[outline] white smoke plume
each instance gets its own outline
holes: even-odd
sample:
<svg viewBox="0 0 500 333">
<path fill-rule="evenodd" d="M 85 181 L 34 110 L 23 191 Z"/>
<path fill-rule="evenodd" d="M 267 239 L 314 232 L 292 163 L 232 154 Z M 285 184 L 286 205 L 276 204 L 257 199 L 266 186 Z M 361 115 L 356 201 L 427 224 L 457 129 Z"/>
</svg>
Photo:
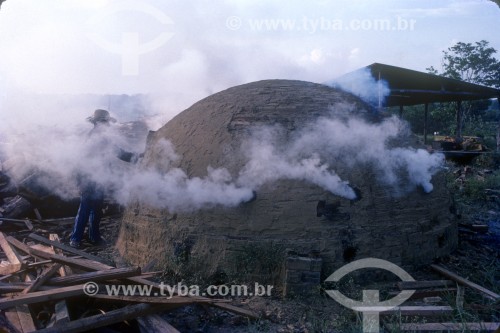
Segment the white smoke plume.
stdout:
<svg viewBox="0 0 500 333">
<path fill-rule="evenodd" d="M 249 161 L 240 174 L 239 182 L 245 186 L 258 187 L 264 183 L 282 179 L 301 179 L 315 184 L 334 194 L 350 199 L 355 199 L 356 195 L 347 180 L 342 180 L 329 165 L 337 165 L 344 169 L 361 165 L 373 170 L 382 184 L 389 186 L 395 195 L 403 194 L 420 186 L 428 193 L 434 189 L 430 179 L 440 168 L 444 160 L 442 154 L 430 154 L 426 150 L 407 147 L 391 147 L 391 140 L 404 139 L 409 133 L 406 124 L 395 116 L 378 123 L 372 123 L 356 118 L 346 120 L 327 118 L 321 118 L 309 124 L 288 139 L 284 138 L 284 130 L 275 126 L 257 130 L 249 141 L 243 145 L 248 154 Z"/>
<path fill-rule="evenodd" d="M 207 168 L 207 176 L 190 178 L 183 170 L 173 167 L 172 163 L 180 158 L 170 142 L 164 141 L 154 146 L 155 153 L 162 162 L 162 171 L 137 164 L 123 162 L 117 158 L 117 148 L 141 153 L 144 148 L 137 150 L 137 142 L 133 145 L 123 136 L 118 123 L 113 123 L 98 135 L 87 135 L 94 125 L 78 119 L 59 127 L 55 115 L 52 121 L 36 125 L 29 122 L 15 129 L 4 127 L 2 132 L 10 139 L 0 146 L 1 154 L 10 166 L 9 173 L 18 182 L 35 172 L 39 183 L 65 200 L 79 196 L 79 184 L 83 178 L 103 185 L 114 200 L 124 206 L 134 200 L 156 207 L 177 211 L 195 210 L 218 205 L 233 206 L 250 200 L 263 184 L 283 179 L 296 179 L 315 184 L 332 193 L 348 199 L 356 199 L 356 194 L 347 179 L 342 179 L 336 172 L 335 167 L 348 169 L 361 164 L 373 170 L 380 182 L 389 187 L 394 194 L 402 194 L 421 186 L 427 193 L 433 190 L 431 179 L 443 162 L 443 155 L 431 154 L 424 150 L 407 147 L 392 147 L 391 140 L 402 140 L 410 133 L 405 123 L 394 116 L 376 124 L 357 118 L 340 119 L 332 117 L 324 117 L 305 125 L 295 132 L 289 133 L 279 126 L 256 128 L 251 137 L 242 144 L 242 149 L 246 154 L 247 162 L 237 175 L 232 175 L 224 168 Z"/>
<path fill-rule="evenodd" d="M 385 99 L 390 93 L 390 89 L 388 83 L 384 80 L 373 77 L 371 71 L 367 68 L 362 68 L 344 75 L 334 80 L 327 83 L 327 85 L 352 93 L 371 105 L 381 107 Z"/>
</svg>

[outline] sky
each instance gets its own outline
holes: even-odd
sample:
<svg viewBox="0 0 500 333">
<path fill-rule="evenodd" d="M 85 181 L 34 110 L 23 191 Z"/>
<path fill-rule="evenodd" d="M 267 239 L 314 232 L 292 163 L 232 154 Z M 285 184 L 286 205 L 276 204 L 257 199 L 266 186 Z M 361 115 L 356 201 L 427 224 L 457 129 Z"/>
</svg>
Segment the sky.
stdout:
<svg viewBox="0 0 500 333">
<path fill-rule="evenodd" d="M 498 24 L 500 20 L 500 8 L 489 0 L 448 0 L 424 1 L 406 0 L 334 1 L 320 0 L 298 1 L 215 1 L 146 0 L 140 1 L 106 0 L 6 0 L 0 9 L 0 106 L 3 110 L 23 107 L 18 101 L 28 94 L 147 94 L 155 97 L 151 106 L 155 113 L 165 113 L 167 119 L 202 98 L 232 86 L 262 79 L 293 79 L 317 82 L 329 81 L 352 70 L 377 62 L 423 71 L 431 65 L 439 69 L 443 51 L 457 42 L 473 42 L 485 39 L 499 51 Z"/>
</svg>

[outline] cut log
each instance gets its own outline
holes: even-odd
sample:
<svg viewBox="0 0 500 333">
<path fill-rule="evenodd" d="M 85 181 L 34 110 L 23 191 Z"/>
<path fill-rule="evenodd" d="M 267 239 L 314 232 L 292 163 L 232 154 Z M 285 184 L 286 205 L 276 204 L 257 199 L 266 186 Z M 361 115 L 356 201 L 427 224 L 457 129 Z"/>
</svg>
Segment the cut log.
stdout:
<svg viewBox="0 0 500 333">
<path fill-rule="evenodd" d="M 6 297 L 0 299 L 0 310 L 19 305 L 26 304 L 31 304 L 62 299 L 70 297 L 79 296 L 84 294 L 84 285 L 78 285 L 72 286 L 59 288 L 45 291 L 41 291 L 35 292 L 29 294 Z"/>
<path fill-rule="evenodd" d="M 59 333 L 62 331 L 66 333 L 73 333 L 82 332 L 102 327 L 143 316 L 160 311 L 165 307 L 151 304 L 136 304 L 105 313 L 72 321 L 63 325 L 55 325 L 54 327 L 38 330 L 37 333 Z"/>
<path fill-rule="evenodd" d="M 76 274 L 68 276 L 62 277 L 58 277 L 50 279 L 46 284 L 51 285 L 61 286 L 68 285 L 79 284 L 91 281 L 95 282 L 130 277 L 140 275 L 141 271 L 140 267 L 127 267 L 123 268 L 114 268 L 106 270 L 97 271 L 80 274 Z"/>
<path fill-rule="evenodd" d="M 422 289 L 433 288 L 441 288 L 454 287 L 455 285 L 454 281 L 448 280 L 434 280 L 432 281 L 406 281 L 398 282 L 397 284 L 399 289 L 402 290 Z"/>
<path fill-rule="evenodd" d="M 92 255 L 80 250 L 75 249 L 71 247 L 58 242 L 52 241 L 42 236 L 38 235 L 34 233 L 32 233 L 27 237 L 31 237 L 30 238 L 44 243 L 60 249 L 70 253 L 78 255 L 88 259 L 96 261 L 102 260 L 98 257 Z"/>
<path fill-rule="evenodd" d="M 492 291 L 485 288 L 466 279 L 461 277 L 458 275 L 440 266 L 432 264 L 431 268 L 442 275 L 455 281 L 460 284 L 464 285 L 482 293 L 491 299 L 496 301 L 500 299 L 500 295 L 497 294 Z"/>
<path fill-rule="evenodd" d="M 7 257 L 9 263 L 5 265 L 0 265 L 0 274 L 5 275 L 7 275 L 16 272 L 20 270 L 22 265 L 17 256 L 6 239 L 4 235 L 0 231 L 0 246 Z"/>
<path fill-rule="evenodd" d="M 137 318 L 138 325 L 141 333 L 181 333 L 176 328 L 171 325 L 165 320 L 158 315 L 155 314 Z"/>
</svg>

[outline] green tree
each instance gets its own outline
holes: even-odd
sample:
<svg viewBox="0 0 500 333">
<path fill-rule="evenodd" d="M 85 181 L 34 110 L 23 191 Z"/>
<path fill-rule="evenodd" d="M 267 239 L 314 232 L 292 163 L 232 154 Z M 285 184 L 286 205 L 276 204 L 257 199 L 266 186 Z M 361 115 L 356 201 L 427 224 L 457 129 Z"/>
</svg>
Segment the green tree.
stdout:
<svg viewBox="0 0 500 333">
<path fill-rule="evenodd" d="M 489 42 L 483 40 L 473 43 L 458 42 L 447 50 L 443 51 L 442 68 L 441 74 L 432 66 L 426 69 L 431 73 L 455 79 L 487 86 L 500 88 L 500 61 L 493 56 L 497 52 L 493 47 L 489 46 Z M 471 102 L 462 102 L 462 108 L 463 112 L 462 123 L 464 134 L 479 136 L 488 137 L 493 135 L 495 125 L 491 123 L 485 123 L 483 120 L 484 117 L 490 118 L 491 110 L 487 111 L 490 101 L 473 101 Z M 433 112 L 442 119 L 448 117 L 452 120 L 456 104 L 455 103 L 437 105 L 437 109 Z"/>
<path fill-rule="evenodd" d="M 496 59 L 493 55 L 497 52 L 494 48 L 489 46 L 489 41 L 482 40 L 473 44 L 460 42 L 451 47 L 447 51 L 443 51 L 444 54 L 442 64 L 443 71 L 440 75 L 451 78 L 492 87 L 500 87 L 500 61 Z M 438 74 L 438 71 L 432 66 L 426 69 L 431 73 Z"/>
</svg>

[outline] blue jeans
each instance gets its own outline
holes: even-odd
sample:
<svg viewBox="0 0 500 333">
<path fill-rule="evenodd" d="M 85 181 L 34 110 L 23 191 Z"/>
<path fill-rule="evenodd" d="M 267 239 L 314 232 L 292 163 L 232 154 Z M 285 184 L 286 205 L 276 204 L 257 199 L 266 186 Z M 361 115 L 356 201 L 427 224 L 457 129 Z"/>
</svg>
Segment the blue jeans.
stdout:
<svg viewBox="0 0 500 333">
<path fill-rule="evenodd" d="M 102 211 L 104 200 L 102 193 L 84 193 L 81 194 L 81 199 L 72 234 L 69 240 L 79 243 L 82 241 L 83 235 L 88 221 L 90 221 L 89 228 L 89 240 L 92 242 L 97 242 L 101 239 L 100 235 L 99 226 L 102 215 Z"/>
</svg>

